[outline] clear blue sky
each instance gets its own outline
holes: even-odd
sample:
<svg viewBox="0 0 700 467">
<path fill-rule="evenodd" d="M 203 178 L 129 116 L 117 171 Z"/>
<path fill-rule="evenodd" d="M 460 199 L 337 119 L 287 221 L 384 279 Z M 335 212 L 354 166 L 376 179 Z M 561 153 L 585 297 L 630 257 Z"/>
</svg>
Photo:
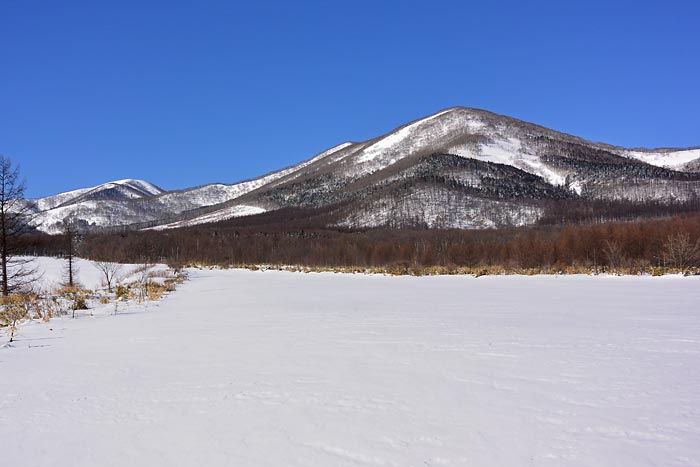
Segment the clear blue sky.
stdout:
<svg viewBox="0 0 700 467">
<path fill-rule="evenodd" d="M 170 190 L 212 182 L 235 182 L 301 161 L 342 141 L 368 139 L 443 108 L 458 105 L 484 108 L 598 141 L 627 146 L 700 146 L 700 1 L 441 1 L 291 1 L 277 2 L 0 0 L 0 152 L 18 162 L 28 183 L 28 195 L 36 197 L 122 178 L 143 178 Z"/>
</svg>

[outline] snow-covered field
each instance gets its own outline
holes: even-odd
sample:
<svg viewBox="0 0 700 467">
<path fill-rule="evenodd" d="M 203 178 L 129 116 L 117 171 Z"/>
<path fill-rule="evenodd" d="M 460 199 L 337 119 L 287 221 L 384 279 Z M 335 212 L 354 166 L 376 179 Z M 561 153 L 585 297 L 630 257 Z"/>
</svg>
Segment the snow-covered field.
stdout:
<svg viewBox="0 0 700 467">
<path fill-rule="evenodd" d="M 64 319 L 22 327 L 14 348 L 0 349 L 0 437 L 3 443 L 2 465 L 15 466 L 374 466 L 699 466 L 700 454 L 700 278 L 664 277 L 412 277 L 194 270 L 190 281 L 146 312 Z"/>
<path fill-rule="evenodd" d="M 67 260 L 49 257 L 36 257 L 29 267 L 37 271 L 37 279 L 33 286 L 40 291 L 49 291 L 57 289 L 67 280 Z M 75 257 L 74 270 L 75 279 L 80 286 L 90 290 L 97 290 L 106 286 L 104 273 L 96 267 L 95 262 Z M 120 265 L 120 269 L 115 278 L 115 282 L 128 282 L 137 279 L 137 271 L 143 265 L 131 264 Z M 167 270 L 166 265 L 155 265 L 149 269 L 152 273 Z M 29 259 L 29 257 L 23 257 L 19 259 Z"/>
</svg>

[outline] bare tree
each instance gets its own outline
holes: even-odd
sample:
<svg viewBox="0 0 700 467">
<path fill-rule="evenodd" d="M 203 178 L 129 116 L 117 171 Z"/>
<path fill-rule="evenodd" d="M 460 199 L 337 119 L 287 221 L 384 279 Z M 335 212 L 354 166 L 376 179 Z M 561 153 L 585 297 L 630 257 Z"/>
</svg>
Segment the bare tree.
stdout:
<svg viewBox="0 0 700 467">
<path fill-rule="evenodd" d="M 618 241 L 612 240 L 606 240 L 604 245 L 603 252 L 609 266 L 613 268 L 621 267 L 623 258 L 624 257 L 622 245 Z"/>
<path fill-rule="evenodd" d="M 25 185 L 19 174 L 19 168 L 13 164 L 10 158 L 0 154 L 0 252 L 1 282 L 0 287 L 3 296 L 26 289 L 36 277 L 36 269 L 31 268 L 31 260 L 16 257 L 20 246 L 19 242 L 23 234 L 29 231 L 33 204 L 24 199 Z"/>
<path fill-rule="evenodd" d="M 115 280 L 122 271 L 122 265 L 118 263 L 108 262 L 95 262 L 95 267 L 103 274 L 106 283 L 108 287 L 108 292 L 111 293 L 112 291 L 112 285 Z"/>
<path fill-rule="evenodd" d="M 66 286 L 73 288 L 79 285 L 77 278 L 78 271 L 75 262 L 76 253 L 80 239 L 80 233 L 77 223 L 72 219 L 68 218 L 63 220 L 63 232 L 66 241 L 65 248 L 65 258 L 67 261 L 65 275 Z"/>
<path fill-rule="evenodd" d="M 151 271 L 155 263 L 154 256 L 155 258 L 155 245 L 149 236 L 144 236 L 140 245 L 141 255 L 141 265 L 138 269 L 139 275 L 138 284 L 139 282 L 139 302 L 145 301 L 149 295 L 149 287 L 151 276 Z"/>
<path fill-rule="evenodd" d="M 673 235 L 669 235 L 663 245 L 662 256 L 666 265 L 683 269 L 692 265 L 700 259 L 700 238 L 697 242 L 692 242 L 688 233 L 678 233 Z"/>
</svg>

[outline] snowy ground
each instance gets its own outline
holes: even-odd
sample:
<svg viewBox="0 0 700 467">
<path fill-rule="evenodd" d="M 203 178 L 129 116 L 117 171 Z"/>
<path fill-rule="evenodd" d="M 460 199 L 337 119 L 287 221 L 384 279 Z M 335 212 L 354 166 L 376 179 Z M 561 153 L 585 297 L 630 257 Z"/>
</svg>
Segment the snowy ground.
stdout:
<svg viewBox="0 0 700 467">
<path fill-rule="evenodd" d="M 3 466 L 216 466 L 585 466 L 699 466 L 700 460 L 700 278 L 673 277 L 400 277 L 236 271 L 192 271 L 192 279 L 149 311 L 61 320 L 22 327 L 16 347 L 0 349 L 0 438 L 3 442 Z"/>
<path fill-rule="evenodd" d="M 66 259 L 47 257 L 36 257 L 29 267 L 37 270 L 37 281 L 33 284 L 35 289 L 42 291 L 51 291 L 56 289 L 66 282 L 67 274 L 67 263 Z M 74 270 L 75 279 L 80 286 L 90 290 L 97 290 L 106 287 L 105 276 L 96 266 L 95 262 L 75 257 Z M 143 266 L 136 264 L 122 264 L 114 280 L 115 283 L 126 283 L 138 279 L 138 270 Z M 148 269 L 152 272 L 161 272 L 167 269 L 166 265 L 158 264 Z M 20 259 L 30 259 L 30 257 L 21 257 Z"/>
</svg>

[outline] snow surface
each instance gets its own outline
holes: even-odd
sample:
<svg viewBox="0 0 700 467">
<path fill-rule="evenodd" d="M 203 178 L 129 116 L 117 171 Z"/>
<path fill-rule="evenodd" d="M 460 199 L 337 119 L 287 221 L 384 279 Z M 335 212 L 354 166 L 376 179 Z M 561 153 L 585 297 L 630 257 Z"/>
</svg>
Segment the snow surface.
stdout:
<svg viewBox="0 0 700 467">
<path fill-rule="evenodd" d="M 62 466 L 151 466 L 155 465 L 320 466 L 687 466 L 700 466 L 700 278 L 664 277 L 413 277 L 192 270 L 192 279 L 150 311 L 59 320 L 22 327 L 14 347 L 0 349 L 0 435 L 4 445 L 3 465 Z"/>
<path fill-rule="evenodd" d="M 355 143 L 349 142 L 344 142 L 329 149 L 320 153 L 308 162 L 313 162 L 320 159 L 333 154 L 354 144 Z"/>
<path fill-rule="evenodd" d="M 362 155 L 358 157 L 357 161 L 361 163 L 367 162 L 375 159 L 378 155 L 387 150 L 393 149 L 395 146 L 399 145 L 409 138 L 415 138 L 415 133 L 429 122 L 444 114 L 452 112 L 454 109 L 447 109 L 412 123 L 389 134 L 369 146 L 363 151 Z"/>
<path fill-rule="evenodd" d="M 245 205 L 234 205 L 236 206 L 229 207 L 187 220 L 175 222 L 158 226 L 143 230 L 161 230 L 173 228 L 177 228 L 191 226 L 206 223 L 211 223 L 218 222 L 234 218 L 264 213 L 266 209 L 257 206 Z"/>
<path fill-rule="evenodd" d="M 120 186 L 127 186 L 133 189 L 141 192 L 148 195 L 157 195 L 163 193 L 164 191 L 151 183 L 143 180 L 125 179 L 121 179 L 104 185 L 107 186 L 113 185 Z"/>
<path fill-rule="evenodd" d="M 32 285 L 37 291 L 50 292 L 62 286 L 66 279 L 67 260 L 62 258 L 46 257 L 19 257 L 23 260 L 31 259 L 33 261 L 26 267 L 37 270 L 38 274 L 36 281 Z M 74 258 L 74 271 L 75 281 L 84 288 L 90 290 L 98 290 L 105 286 L 103 273 L 95 266 L 96 262 L 80 258 Z M 114 279 L 114 283 L 127 282 L 137 279 L 136 272 L 143 265 L 135 264 L 122 264 L 119 272 Z M 153 272 L 162 272 L 168 267 L 163 264 L 156 264 L 149 270 Z"/>
<path fill-rule="evenodd" d="M 479 159 L 488 162 L 510 165 L 543 178 L 549 183 L 553 185 L 565 185 L 565 177 L 551 169 L 541 162 L 540 158 L 534 154 L 529 153 L 523 150 L 522 143 L 518 138 L 509 137 L 498 139 L 491 143 L 485 144 L 479 146 L 480 151 L 479 155 L 475 157 L 471 152 L 464 153 L 459 147 L 455 147 L 453 153 L 463 157 Z"/>
<path fill-rule="evenodd" d="M 700 158 L 700 149 L 692 149 L 690 150 L 686 150 L 665 152 L 643 151 L 624 151 L 623 155 L 640 160 L 651 165 L 673 169 L 677 169 L 688 163 Z"/>
</svg>

